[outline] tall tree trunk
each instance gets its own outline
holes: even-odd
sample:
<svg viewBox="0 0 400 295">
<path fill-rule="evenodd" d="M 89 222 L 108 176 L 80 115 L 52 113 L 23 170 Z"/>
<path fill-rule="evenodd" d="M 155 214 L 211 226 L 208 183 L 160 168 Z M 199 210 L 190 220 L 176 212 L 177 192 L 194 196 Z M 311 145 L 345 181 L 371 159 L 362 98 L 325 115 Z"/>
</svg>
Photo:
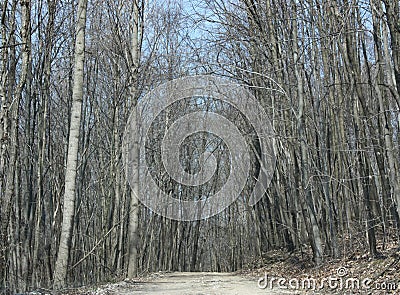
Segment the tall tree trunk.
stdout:
<svg viewBox="0 0 400 295">
<path fill-rule="evenodd" d="M 133 278 L 137 276 L 138 258 L 138 222 L 139 204 L 138 200 L 139 190 L 139 138 L 136 136 L 133 146 L 133 174 L 132 190 L 133 194 L 131 196 L 129 215 L 128 236 L 128 278 Z M 139 0 L 135 0 L 133 6 L 133 17 L 131 46 L 131 50 L 130 54 L 131 60 L 130 86 L 129 91 L 130 99 L 134 100 L 134 107 L 136 107 L 137 101 L 137 72 L 139 67 L 140 51 L 140 37 L 142 33 L 139 12 Z M 132 124 L 130 128 L 137 129 L 137 119 L 136 115 L 132 119 Z M 141 7 L 143 10 L 143 2 Z"/>
<path fill-rule="evenodd" d="M 307 148 L 307 139 L 305 127 L 305 118 L 304 113 L 305 107 L 304 90 L 302 80 L 303 79 L 298 68 L 299 56 L 298 43 L 298 32 L 297 34 L 298 27 L 296 18 L 293 18 L 293 54 L 295 74 L 297 82 L 297 93 L 299 104 L 297 118 L 298 130 L 298 134 L 300 142 L 300 147 L 301 153 L 300 157 L 301 161 L 302 188 L 301 189 L 304 193 L 311 225 L 311 230 L 310 234 L 315 264 L 319 266 L 322 262 L 323 251 L 321 238 L 320 229 L 317 221 L 313 197 L 311 191 L 309 180 L 309 164 Z M 294 12 L 297 13 L 296 4 L 293 2 Z"/>
<path fill-rule="evenodd" d="M 76 27 L 75 56 L 74 67 L 74 74 L 72 100 L 72 104 L 70 130 L 68 145 L 67 164 L 65 176 L 65 188 L 63 200 L 63 213 L 60 239 L 57 258 L 54 271 L 54 288 L 60 288 L 66 286 L 69 250 L 72 233 L 75 202 L 75 197 L 77 168 L 80 124 L 83 96 L 83 92 L 85 48 L 85 32 L 86 22 L 87 0 L 79 0 L 78 7 L 78 17 Z"/>
</svg>

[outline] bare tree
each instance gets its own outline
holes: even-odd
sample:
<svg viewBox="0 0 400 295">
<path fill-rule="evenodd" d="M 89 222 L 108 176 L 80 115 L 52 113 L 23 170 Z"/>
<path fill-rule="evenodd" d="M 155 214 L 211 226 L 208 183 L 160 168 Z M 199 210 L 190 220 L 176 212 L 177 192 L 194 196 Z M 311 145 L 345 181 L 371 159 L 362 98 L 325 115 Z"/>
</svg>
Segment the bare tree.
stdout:
<svg viewBox="0 0 400 295">
<path fill-rule="evenodd" d="M 69 133 L 67 163 L 65 177 L 65 186 L 64 191 L 61 233 L 58 249 L 57 258 L 54 270 L 54 288 L 60 288 L 66 285 L 67 281 L 68 261 L 69 257 L 70 245 L 73 227 L 73 221 L 75 206 L 76 182 L 77 168 L 81 115 L 83 96 L 83 91 L 85 51 L 85 38 L 86 22 L 87 0 L 80 0 L 78 4 L 76 31 L 75 51 L 74 72 L 73 88 L 72 99 L 71 122 Z"/>
<path fill-rule="evenodd" d="M 137 276 L 138 270 L 137 266 L 138 264 L 138 241 L 139 237 L 138 232 L 138 225 L 139 203 L 138 199 L 139 193 L 139 137 L 137 136 L 135 141 L 133 144 L 133 176 L 132 189 L 133 195 L 131 195 L 129 215 L 128 236 L 128 248 L 129 252 L 128 263 L 128 278 L 132 278 Z M 143 33 L 143 22 L 140 18 L 140 12 L 143 13 L 144 1 L 135 0 L 133 6 L 132 32 L 130 53 L 130 82 L 129 91 L 130 99 L 137 102 L 137 74 L 139 67 L 141 43 L 141 36 Z M 131 128 L 138 129 L 136 125 L 136 114 L 132 119 L 132 123 Z M 137 106 L 135 102 L 134 107 Z"/>
</svg>

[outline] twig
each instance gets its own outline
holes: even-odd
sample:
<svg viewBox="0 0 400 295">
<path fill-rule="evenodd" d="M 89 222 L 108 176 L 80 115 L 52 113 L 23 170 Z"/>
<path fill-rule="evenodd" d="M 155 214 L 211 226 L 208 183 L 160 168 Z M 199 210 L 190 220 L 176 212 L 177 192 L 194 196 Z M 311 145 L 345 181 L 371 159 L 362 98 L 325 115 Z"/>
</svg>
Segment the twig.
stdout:
<svg viewBox="0 0 400 295">
<path fill-rule="evenodd" d="M 71 269 L 73 269 L 78 265 L 84 261 L 87 257 L 91 255 L 94 251 L 104 240 L 114 229 L 115 228 L 121 224 L 121 222 L 120 222 L 116 224 L 103 236 L 89 252 L 71 267 Z"/>
</svg>

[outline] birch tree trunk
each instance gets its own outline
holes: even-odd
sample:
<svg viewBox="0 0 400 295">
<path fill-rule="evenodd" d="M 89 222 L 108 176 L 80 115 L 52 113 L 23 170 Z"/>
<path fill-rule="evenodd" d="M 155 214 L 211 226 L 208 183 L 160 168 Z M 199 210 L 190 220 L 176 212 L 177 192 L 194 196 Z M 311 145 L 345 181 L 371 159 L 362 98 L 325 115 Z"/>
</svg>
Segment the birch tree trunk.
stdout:
<svg viewBox="0 0 400 295">
<path fill-rule="evenodd" d="M 79 0 L 78 7 L 78 15 L 76 27 L 75 55 L 74 68 L 74 73 L 71 116 L 70 131 L 68 145 L 67 164 L 65 176 L 65 188 L 63 200 L 63 212 L 61 232 L 57 258 L 54 271 L 54 288 L 60 288 L 65 286 L 67 278 L 67 272 L 70 242 L 72 234 L 74 210 L 75 204 L 75 194 L 76 186 L 75 181 L 77 173 L 77 167 L 80 123 L 81 119 L 81 112 L 83 97 L 83 81 L 85 50 L 85 32 L 86 20 L 87 0 Z"/>
</svg>

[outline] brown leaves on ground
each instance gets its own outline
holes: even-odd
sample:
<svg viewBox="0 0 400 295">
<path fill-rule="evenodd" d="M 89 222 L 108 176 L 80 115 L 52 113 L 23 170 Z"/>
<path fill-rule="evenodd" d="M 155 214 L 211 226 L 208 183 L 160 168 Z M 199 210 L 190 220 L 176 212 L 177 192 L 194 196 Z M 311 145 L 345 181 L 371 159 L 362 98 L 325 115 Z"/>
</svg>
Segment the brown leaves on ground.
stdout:
<svg viewBox="0 0 400 295">
<path fill-rule="evenodd" d="M 267 275 L 270 278 L 283 278 L 287 281 L 281 281 L 281 283 L 293 291 L 293 293 L 323 294 L 400 294 L 400 248 L 393 245 L 386 250 L 381 251 L 377 257 L 373 258 L 369 256 L 367 252 L 356 251 L 347 258 L 332 260 L 326 259 L 325 263 L 318 267 L 314 266 L 310 249 L 305 253 L 288 253 L 282 250 L 272 251 L 263 254 L 263 259 L 255 262 L 255 265 L 262 266 L 254 269 L 254 265 L 249 267 L 245 270 L 240 271 L 241 274 L 261 279 Z M 288 287 L 289 281 L 293 279 L 292 283 L 295 285 L 296 280 L 300 281 L 306 278 L 313 278 L 318 283 L 325 286 L 321 290 L 309 288 L 294 288 Z M 329 277 L 338 283 L 337 288 L 330 288 L 328 284 Z M 351 285 L 353 279 L 360 283 L 361 287 Z M 277 281 L 273 281 L 274 289 L 279 287 Z M 362 281 L 368 279 L 371 281 L 364 281 L 367 287 L 363 288 Z"/>
</svg>

